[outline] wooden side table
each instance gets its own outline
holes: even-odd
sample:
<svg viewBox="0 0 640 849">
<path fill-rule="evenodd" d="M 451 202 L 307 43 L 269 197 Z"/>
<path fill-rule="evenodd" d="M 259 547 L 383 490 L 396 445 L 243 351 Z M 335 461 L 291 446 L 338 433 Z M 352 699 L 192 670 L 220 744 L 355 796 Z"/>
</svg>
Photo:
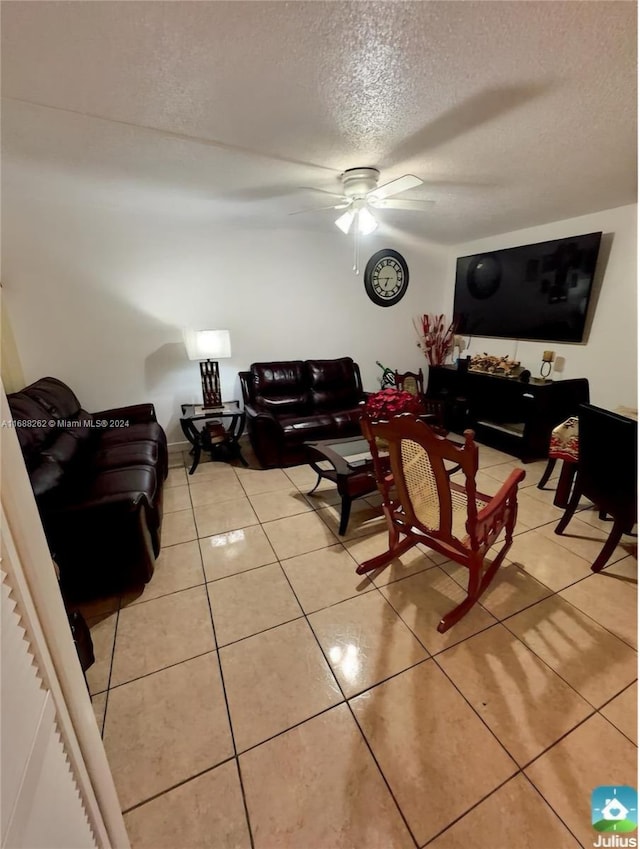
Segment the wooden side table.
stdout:
<svg viewBox="0 0 640 849">
<path fill-rule="evenodd" d="M 247 463 L 242 455 L 239 443 L 245 424 L 245 415 L 238 400 L 223 402 L 220 408 L 205 408 L 201 405 L 189 404 L 181 404 L 182 415 L 180 422 L 184 434 L 191 445 L 194 458 L 189 474 L 193 475 L 200 461 L 202 450 L 210 451 L 213 456 L 219 454 L 226 460 L 238 459 L 246 467 Z M 219 419 L 230 419 L 229 424 L 215 421 Z M 211 427 L 217 423 L 221 427 Z"/>
</svg>

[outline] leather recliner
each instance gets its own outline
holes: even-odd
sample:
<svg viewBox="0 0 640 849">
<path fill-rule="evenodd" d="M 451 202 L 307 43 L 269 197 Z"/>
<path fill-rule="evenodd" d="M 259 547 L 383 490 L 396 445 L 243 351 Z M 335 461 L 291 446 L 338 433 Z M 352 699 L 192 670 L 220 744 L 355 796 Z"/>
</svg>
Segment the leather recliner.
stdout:
<svg viewBox="0 0 640 849">
<path fill-rule="evenodd" d="M 150 580 L 161 543 L 163 484 L 168 472 L 167 436 L 156 420 L 153 404 L 143 404 L 90 413 L 84 410 L 70 388 L 56 378 L 46 377 L 9 396 L 8 401 L 50 549 L 60 569 L 61 586 L 68 599 L 79 600 L 121 591 Z"/>
<path fill-rule="evenodd" d="M 248 431 L 253 449 L 263 467 L 280 467 L 305 462 L 306 454 L 303 442 L 360 435 L 361 405 L 368 395 L 363 391 L 359 366 L 349 357 L 328 360 L 284 361 L 253 363 L 248 371 L 239 373 L 244 400 Z"/>
</svg>

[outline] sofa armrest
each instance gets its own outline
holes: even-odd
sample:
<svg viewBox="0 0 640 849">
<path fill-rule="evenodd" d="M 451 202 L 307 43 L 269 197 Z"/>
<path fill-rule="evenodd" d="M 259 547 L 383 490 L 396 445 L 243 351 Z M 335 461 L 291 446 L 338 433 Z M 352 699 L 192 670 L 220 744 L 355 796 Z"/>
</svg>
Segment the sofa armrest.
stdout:
<svg viewBox="0 0 640 849">
<path fill-rule="evenodd" d="M 282 426 L 276 416 L 269 411 L 261 409 L 250 404 L 246 404 L 244 409 L 248 428 L 250 433 L 254 433 L 258 431 L 264 434 L 270 434 L 272 438 L 281 439 L 283 433 Z"/>
<path fill-rule="evenodd" d="M 100 513 L 118 512 L 123 513 L 133 512 L 141 508 L 148 509 L 152 508 L 145 493 L 136 491 L 112 493 L 103 495 L 89 496 L 84 500 L 64 502 L 48 506 L 47 514 L 54 518 L 69 517 L 84 513 L 88 516 L 94 516 Z"/>
<path fill-rule="evenodd" d="M 247 419 L 264 418 L 276 422 L 275 416 L 269 411 L 249 403 L 245 403 L 244 408 Z"/>
<path fill-rule="evenodd" d="M 108 424 L 113 421 L 118 421 L 127 420 L 129 424 L 139 424 L 153 422 L 157 421 L 154 405 L 149 403 L 109 409 L 92 413 L 91 416 L 94 422 L 101 420 L 107 423 L 101 426 L 106 428 L 120 426 Z"/>
<path fill-rule="evenodd" d="M 250 371 L 239 371 L 239 377 L 242 394 L 245 405 L 252 402 L 253 398 L 251 379 L 252 376 Z"/>
<path fill-rule="evenodd" d="M 261 465 L 268 468 L 279 465 L 281 450 L 284 443 L 284 433 L 281 425 L 277 418 L 271 412 L 262 410 L 250 404 L 245 404 L 245 412 L 248 431 L 252 447 Z"/>
</svg>

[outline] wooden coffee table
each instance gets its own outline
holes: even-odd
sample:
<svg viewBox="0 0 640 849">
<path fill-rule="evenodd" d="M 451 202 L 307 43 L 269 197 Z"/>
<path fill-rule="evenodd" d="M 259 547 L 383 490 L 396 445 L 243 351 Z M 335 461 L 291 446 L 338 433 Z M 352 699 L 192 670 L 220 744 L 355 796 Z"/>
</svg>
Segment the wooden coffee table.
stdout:
<svg viewBox="0 0 640 849">
<path fill-rule="evenodd" d="M 323 479 L 329 480 L 336 484 L 338 492 L 341 497 L 341 513 L 339 534 L 344 536 L 348 524 L 352 500 L 376 491 L 377 487 L 373 469 L 373 463 L 367 440 L 360 436 L 349 438 L 340 438 L 304 443 L 308 453 L 308 462 L 318 476 L 317 482 L 307 495 L 313 493 Z"/>
</svg>

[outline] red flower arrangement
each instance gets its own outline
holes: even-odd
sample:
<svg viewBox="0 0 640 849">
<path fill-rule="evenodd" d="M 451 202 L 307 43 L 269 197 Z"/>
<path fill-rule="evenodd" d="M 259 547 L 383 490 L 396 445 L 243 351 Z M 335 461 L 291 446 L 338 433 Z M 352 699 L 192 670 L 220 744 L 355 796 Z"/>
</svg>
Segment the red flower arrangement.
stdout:
<svg viewBox="0 0 640 849">
<path fill-rule="evenodd" d="M 417 345 L 423 352 L 430 366 L 444 364 L 447 356 L 453 350 L 454 336 L 457 323 L 455 319 L 447 326 L 444 314 L 425 314 L 413 321 L 419 338 Z"/>
<path fill-rule="evenodd" d="M 364 412 L 370 419 L 388 419 L 396 415 L 407 412 L 418 415 L 423 411 L 420 399 L 407 391 L 388 388 L 371 395 L 364 404 Z"/>
</svg>

